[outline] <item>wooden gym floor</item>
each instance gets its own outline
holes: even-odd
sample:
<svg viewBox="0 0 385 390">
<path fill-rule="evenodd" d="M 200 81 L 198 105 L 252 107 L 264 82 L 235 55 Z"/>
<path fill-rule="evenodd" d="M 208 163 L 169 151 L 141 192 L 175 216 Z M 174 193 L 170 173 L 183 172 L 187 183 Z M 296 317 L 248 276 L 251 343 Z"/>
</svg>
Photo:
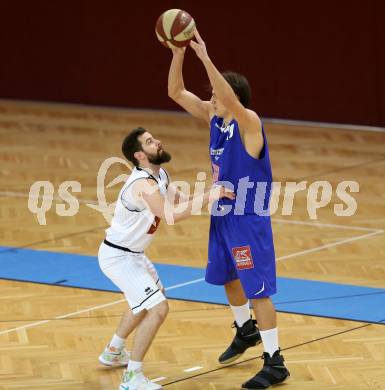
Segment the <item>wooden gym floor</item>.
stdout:
<svg viewBox="0 0 385 390">
<path fill-rule="evenodd" d="M 205 125 L 187 115 L 146 111 L 132 111 L 79 106 L 0 101 L 0 219 L 0 245 L 96 256 L 107 223 L 100 213 L 84 204 L 96 200 L 96 176 L 102 161 L 111 156 L 120 156 L 121 140 L 130 128 L 142 125 L 159 138 L 174 157 L 168 168 L 173 179 L 194 183 L 198 171 L 210 171 L 207 151 L 208 131 Z M 273 219 L 279 276 L 380 288 L 385 288 L 385 269 L 384 212 L 385 132 L 376 132 L 266 123 L 275 181 L 290 182 L 328 180 L 333 186 L 332 204 L 318 211 L 318 221 L 310 220 L 306 206 L 306 191 L 297 193 L 292 216 L 281 216 L 282 202 Z M 82 289 L 6 280 L 0 281 L 0 389 L 110 390 L 119 386 L 122 369 L 108 369 L 99 365 L 97 358 L 112 334 L 125 305 L 120 294 Z M 281 346 L 292 376 L 283 389 L 357 389 L 376 390 L 385 389 L 385 325 L 294 314 L 278 313 Z M 219 305 L 172 300 L 170 314 L 145 359 L 145 371 L 150 378 L 158 378 L 167 390 L 206 389 L 235 390 L 261 367 L 261 346 L 248 351 L 235 366 L 221 367 L 216 360 L 233 335 L 230 325 L 232 317 L 228 308 Z M 148 254 L 155 262 L 200 267 L 205 266 L 209 217 L 202 214 L 172 227 L 162 223 Z M 47 225 L 41 227 L 27 206 L 30 186 L 37 180 L 50 180 L 56 189 L 52 208 L 46 214 Z M 337 217 L 333 212 L 336 185 L 344 179 L 359 182 L 361 192 L 353 194 L 359 204 L 356 214 L 350 217 Z M 80 201 L 80 212 L 71 217 L 59 217 L 55 210 L 58 186 L 67 179 L 81 182 L 81 192 L 75 194 Z M 108 181 L 125 172 L 123 165 L 116 165 L 109 170 Z M 107 190 L 108 201 L 113 202 L 119 190 L 119 184 Z M 352 232 L 333 225 L 373 229 Z"/>
</svg>

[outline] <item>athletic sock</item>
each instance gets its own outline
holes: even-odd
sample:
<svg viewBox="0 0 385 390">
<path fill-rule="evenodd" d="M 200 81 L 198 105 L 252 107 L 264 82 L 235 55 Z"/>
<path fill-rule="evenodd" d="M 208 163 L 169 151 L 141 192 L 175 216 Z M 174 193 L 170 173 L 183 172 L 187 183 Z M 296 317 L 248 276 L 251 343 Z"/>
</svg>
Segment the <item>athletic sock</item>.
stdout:
<svg viewBox="0 0 385 390">
<path fill-rule="evenodd" d="M 233 315 L 238 326 L 241 327 L 249 320 L 250 320 L 250 314 L 249 301 L 247 301 L 244 305 L 238 306 L 236 306 L 230 305 Z"/>
<path fill-rule="evenodd" d="M 130 360 L 127 367 L 127 371 L 141 371 L 142 369 L 142 362 L 134 361 Z"/>
<path fill-rule="evenodd" d="M 125 343 L 126 340 L 122 338 L 115 334 L 114 335 L 111 340 L 109 344 L 109 346 L 110 348 L 121 349 L 124 347 Z"/>
<path fill-rule="evenodd" d="M 275 352 L 279 349 L 278 336 L 278 331 L 277 327 L 272 329 L 261 331 L 263 330 L 260 330 L 260 334 L 262 339 L 264 350 L 265 352 L 269 353 L 270 357 L 272 357 L 274 353 Z"/>
</svg>

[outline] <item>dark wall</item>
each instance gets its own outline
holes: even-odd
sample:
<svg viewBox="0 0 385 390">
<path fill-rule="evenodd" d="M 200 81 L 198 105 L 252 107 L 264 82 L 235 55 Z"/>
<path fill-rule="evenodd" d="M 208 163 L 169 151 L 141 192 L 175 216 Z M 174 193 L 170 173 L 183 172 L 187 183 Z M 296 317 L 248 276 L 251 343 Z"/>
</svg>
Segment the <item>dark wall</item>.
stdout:
<svg viewBox="0 0 385 390">
<path fill-rule="evenodd" d="M 237 1 L 225 6 L 225 2 L 98 0 L 32 0 L 1 0 L 0 5 L 0 97 L 5 98 L 84 103 L 103 105 L 162 109 L 178 109 L 167 97 L 167 75 L 171 52 L 158 43 L 154 33 L 154 24 L 160 13 L 169 8 L 183 8 L 192 14 L 206 43 L 210 56 L 219 69 L 232 69 L 246 74 L 254 90 L 253 107 L 261 116 L 385 126 L 385 29 L 384 25 L 385 5 L 383 0 L 355 1 L 340 0 L 310 1 Z M 209 97 L 203 86 L 208 83 L 203 67 L 191 50 L 186 54 L 185 85 L 203 98 Z"/>
</svg>

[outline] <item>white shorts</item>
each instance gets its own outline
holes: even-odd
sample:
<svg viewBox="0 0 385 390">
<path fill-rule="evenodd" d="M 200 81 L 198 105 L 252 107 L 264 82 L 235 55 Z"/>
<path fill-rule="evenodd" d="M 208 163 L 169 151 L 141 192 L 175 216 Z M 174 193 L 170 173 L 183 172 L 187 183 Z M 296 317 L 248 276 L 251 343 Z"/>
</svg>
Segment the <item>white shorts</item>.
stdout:
<svg viewBox="0 0 385 390">
<path fill-rule="evenodd" d="M 108 246 L 102 243 L 99 249 L 98 258 L 100 267 L 104 274 L 123 292 L 128 303 L 133 313 L 136 314 L 145 309 L 148 310 L 166 299 L 161 289 L 163 288 L 156 270 L 151 261 L 143 254 L 136 254 L 128 252 Z"/>
</svg>

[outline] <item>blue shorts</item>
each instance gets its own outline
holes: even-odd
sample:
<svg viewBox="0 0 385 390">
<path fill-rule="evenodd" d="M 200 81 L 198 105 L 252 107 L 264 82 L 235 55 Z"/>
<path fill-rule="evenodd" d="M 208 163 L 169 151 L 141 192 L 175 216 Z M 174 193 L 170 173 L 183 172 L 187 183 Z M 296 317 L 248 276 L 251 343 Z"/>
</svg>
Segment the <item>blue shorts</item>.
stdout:
<svg viewBox="0 0 385 390">
<path fill-rule="evenodd" d="M 262 217 L 254 215 L 245 215 L 239 216 L 230 214 L 225 216 L 211 216 L 208 257 L 205 280 L 211 284 L 222 285 L 239 278 L 247 298 L 252 299 L 271 296 L 276 293 L 276 271 L 274 245 L 270 217 Z"/>
</svg>

